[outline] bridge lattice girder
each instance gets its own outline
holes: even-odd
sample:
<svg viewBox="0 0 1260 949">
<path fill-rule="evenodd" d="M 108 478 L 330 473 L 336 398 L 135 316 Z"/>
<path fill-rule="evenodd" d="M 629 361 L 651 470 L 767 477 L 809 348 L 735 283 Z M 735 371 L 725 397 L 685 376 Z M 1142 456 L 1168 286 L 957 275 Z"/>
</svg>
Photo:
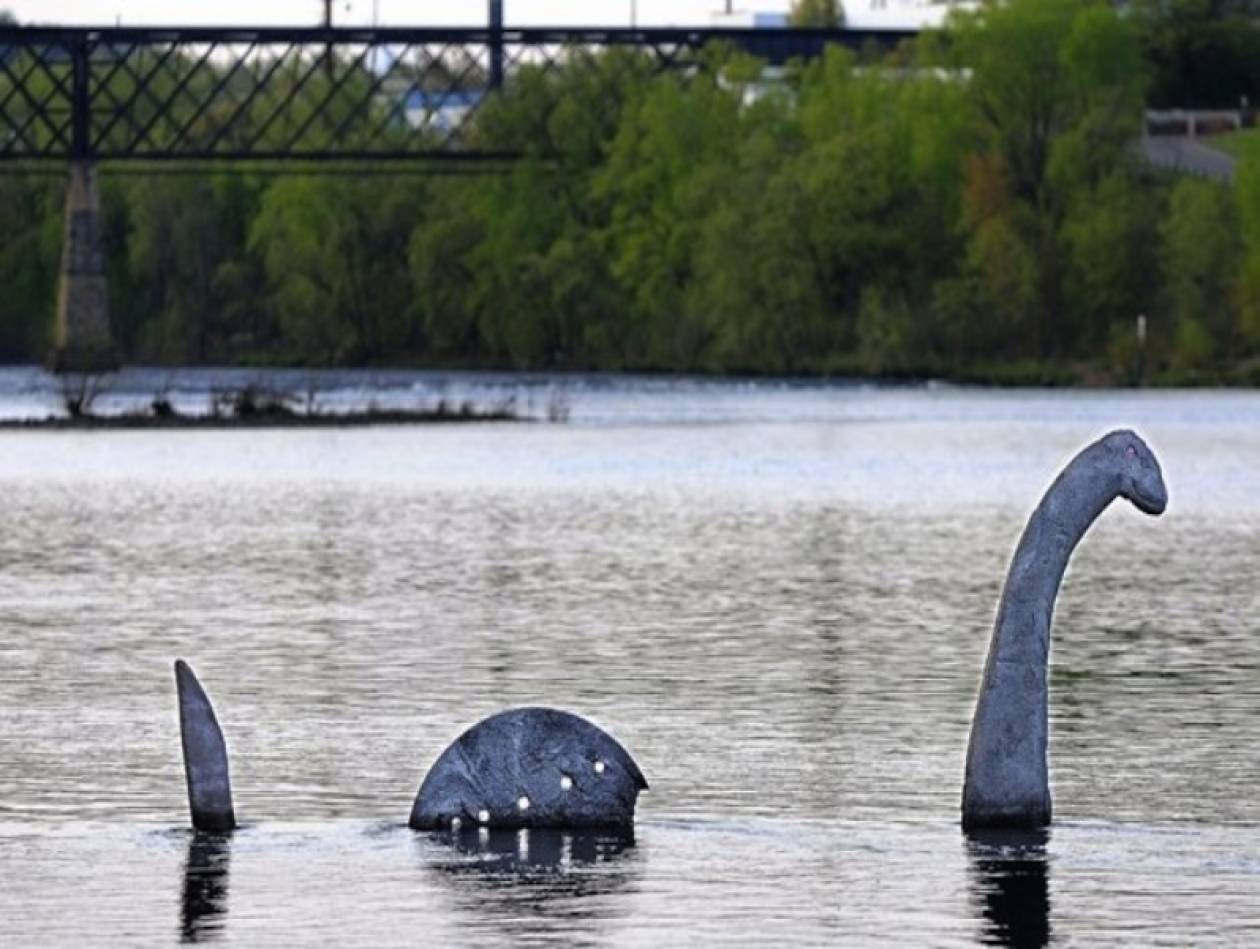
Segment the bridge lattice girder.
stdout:
<svg viewBox="0 0 1260 949">
<path fill-rule="evenodd" d="M 574 59 L 616 49 L 626 51 L 628 68 L 684 68 L 698 63 L 700 50 L 711 42 L 725 42 L 774 64 L 819 55 L 828 44 L 889 46 L 912 34 L 881 31 L 767 29 L 580 29 L 70 28 L 0 27 L 0 161 L 210 161 L 503 160 L 517 153 L 493 149 L 478 139 L 474 118 L 500 84 L 511 84 L 527 73 L 542 74 Z"/>
</svg>

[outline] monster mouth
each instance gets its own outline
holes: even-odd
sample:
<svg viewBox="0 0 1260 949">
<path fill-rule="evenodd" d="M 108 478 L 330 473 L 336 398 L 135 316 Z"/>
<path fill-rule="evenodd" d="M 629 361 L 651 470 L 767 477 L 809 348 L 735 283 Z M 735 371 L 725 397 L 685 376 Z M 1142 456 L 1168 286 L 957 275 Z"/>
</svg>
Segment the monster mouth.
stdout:
<svg viewBox="0 0 1260 949">
<path fill-rule="evenodd" d="M 1142 512 L 1156 517 L 1163 513 L 1167 505 L 1167 491 L 1161 483 L 1156 491 L 1147 491 L 1139 488 L 1133 492 L 1131 499 L 1133 504 Z"/>
</svg>

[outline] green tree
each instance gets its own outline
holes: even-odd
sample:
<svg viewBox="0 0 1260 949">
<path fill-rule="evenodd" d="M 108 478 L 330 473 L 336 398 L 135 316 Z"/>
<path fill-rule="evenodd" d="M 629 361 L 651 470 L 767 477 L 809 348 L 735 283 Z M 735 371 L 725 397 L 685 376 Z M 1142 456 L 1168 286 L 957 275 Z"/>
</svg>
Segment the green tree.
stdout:
<svg viewBox="0 0 1260 949">
<path fill-rule="evenodd" d="M 387 187 L 372 180 L 293 178 L 279 180 L 267 190 L 249 232 L 250 249 L 261 258 L 269 289 L 265 306 L 281 332 L 283 350 L 292 358 L 316 364 L 374 361 L 402 351 L 414 336 L 412 290 L 408 279 L 407 246 L 422 197 L 413 183 L 395 179 Z"/>
<path fill-rule="evenodd" d="M 799 371 L 819 356 L 825 343 L 825 303 L 803 230 L 805 196 L 796 175 L 787 171 L 804 146 L 795 112 L 771 96 L 742 111 L 733 153 L 709 183 L 714 200 L 700 212 L 692 261 L 695 271 L 684 296 L 684 309 L 709 339 L 701 365 L 713 370 Z"/>
<path fill-rule="evenodd" d="M 1241 329 L 1249 353 L 1260 347 L 1260 144 L 1253 143 L 1243 156 L 1236 169 L 1234 188 L 1243 258 L 1239 284 L 1238 303 Z"/>
<path fill-rule="evenodd" d="M 715 72 L 707 71 L 686 84 L 673 74 L 655 77 L 640 104 L 626 112 L 607 159 L 593 181 L 597 199 L 608 202 L 610 218 L 602 236 L 610 251 L 612 274 L 627 295 L 627 320 L 624 357 L 626 365 L 679 370 L 698 365 L 711 338 L 705 321 L 692 318 L 686 306 L 686 293 L 695 273 L 695 253 L 704 214 L 726 194 L 727 162 L 738 141 L 740 101 L 735 90 L 719 85 Z"/>
<path fill-rule="evenodd" d="M 1064 244 L 1066 234 L 1081 240 L 1082 228 L 1064 228 L 1067 215 L 1086 206 L 1075 198 L 1133 167 L 1130 145 L 1139 128 L 1144 80 L 1135 28 L 1111 7 L 1086 0 L 1014 0 L 1003 4 L 986 4 L 975 12 L 954 14 L 951 24 L 957 66 L 971 71 L 966 93 L 974 110 L 982 161 L 972 166 L 971 193 L 990 192 L 992 197 L 974 205 L 965 219 L 970 233 L 966 258 L 969 284 L 982 292 L 977 309 L 999 306 L 1007 311 L 1012 339 L 1023 355 L 1046 359 L 1082 351 L 1084 341 L 1099 336 L 1093 329 L 1082 334 L 1080 320 L 1070 314 L 1072 249 Z"/>
<path fill-rule="evenodd" d="M 128 271 L 121 282 L 127 293 L 115 296 L 114 324 L 124 343 L 133 343 L 137 356 L 161 362 L 208 362 L 231 358 L 231 337 L 253 327 L 234 325 L 233 316 L 240 312 L 237 295 L 257 288 L 239 286 L 232 271 L 244 265 L 248 227 L 257 207 L 257 185 L 236 175 L 226 174 L 203 178 L 161 177 L 126 180 L 123 193 L 127 218 L 126 253 Z"/>
<path fill-rule="evenodd" d="M 1131 4 L 1133 21 L 1140 26 L 1144 54 L 1154 73 L 1149 104 L 1155 107 L 1233 108 L 1245 97 L 1253 103 L 1260 101 L 1260 25 L 1256 24 L 1257 5 L 1245 0 L 1136 0 Z"/>
<path fill-rule="evenodd" d="M 443 361 L 477 360 L 485 358 L 486 345 L 478 325 L 476 301 L 477 279 L 474 257 L 483 234 L 480 220 L 472 206 L 476 198 L 475 190 L 463 182 L 445 182 L 434 187 L 423 218 L 416 222 L 409 239 L 408 260 L 422 336 L 418 347 L 420 352 Z"/>
<path fill-rule="evenodd" d="M 1062 212 L 1063 202 L 1050 185 L 1073 183 L 1067 169 L 1097 179 L 1108 171 L 1140 128 L 1144 78 L 1135 29 L 1111 7 L 1086 0 L 1013 0 L 1009 3 L 987 4 L 972 13 L 957 13 L 950 22 L 959 66 L 971 72 L 968 90 L 984 145 L 998 154 L 1009 172 L 1016 196 L 1043 212 Z"/>
<path fill-rule="evenodd" d="M 963 224 L 969 234 L 963 260 L 963 282 L 946 292 L 942 302 L 948 302 L 947 316 L 955 349 L 967 360 L 990 360 L 1028 356 L 1029 341 L 1035 341 L 1039 330 L 1038 318 L 1044 293 L 1045 262 L 1039 259 L 1037 240 L 1041 235 L 1033 209 L 1016 198 L 1008 170 L 999 153 L 974 153 L 967 162 L 963 206 Z M 963 307 L 960 292 L 964 286 L 970 291 L 972 305 Z"/>
<path fill-rule="evenodd" d="M 625 112 L 634 107 L 654 69 L 644 56 L 619 50 L 593 57 L 576 50 L 567 56 L 563 70 L 524 69 L 505 93 L 489 103 L 475 134 L 477 143 L 488 148 L 523 151 L 527 156 L 507 173 L 480 182 L 476 188 L 457 188 L 466 221 L 454 226 L 469 242 L 452 279 L 465 285 L 463 305 L 442 302 L 441 279 L 432 264 L 449 255 L 430 234 L 413 235 L 412 264 L 438 279 L 419 286 L 427 322 L 436 318 L 445 324 L 442 337 L 483 340 L 486 357 L 524 367 L 610 365 L 625 365 L 624 298 L 611 271 L 610 258 L 601 243 L 611 200 L 595 189 L 595 175 L 605 164 Z"/>
<path fill-rule="evenodd" d="M 880 61 L 839 50 L 768 76 L 761 62 L 716 46 L 703 52 L 695 69 L 662 72 L 651 58 L 628 50 L 563 52 L 553 68 L 521 65 L 504 91 L 488 99 L 465 130 L 471 147 L 523 155 L 500 173 L 472 176 L 271 179 L 229 173 L 200 179 L 103 177 L 105 228 L 114 329 L 128 357 L 175 361 L 406 362 L 543 367 L 749 371 L 948 372 L 1029 360 L 1066 363 L 1111 351 L 1115 371 L 1128 370 L 1134 315 L 1151 314 L 1153 357 L 1178 371 L 1209 377 L 1260 348 L 1260 156 L 1241 160 L 1234 190 L 1153 176 L 1135 160 L 1151 9 L 1118 14 L 1098 0 L 1008 0 L 955 16 L 948 31 Z M 0 358 L 40 358 L 49 334 L 61 232 L 59 186 L 11 174 L 0 179 L 0 208 L 11 227 L 0 239 Z M 293 135 L 327 132 L 308 110 L 331 90 L 323 69 L 303 81 L 295 63 L 282 63 L 274 79 L 303 99 L 288 121 L 267 119 L 268 97 L 252 97 L 249 71 L 181 73 L 188 64 L 173 53 L 154 81 L 190 89 L 163 119 L 142 96 L 138 121 L 159 117 L 154 136 L 184 127 L 194 141 L 280 145 Z M 360 113 L 334 112 L 330 121 L 349 143 L 372 127 L 401 139 L 407 130 L 387 116 L 390 98 L 370 98 Z M 234 98 L 196 118 L 190 102 L 220 81 Z M 110 79 L 116 100 L 130 101 L 137 77 L 121 70 Z M 374 77 L 343 62 L 345 85 L 366 94 Z M 1174 0 L 1168 8 L 1204 3 L 1223 17 L 1238 14 L 1236 4 Z M 795 12 L 830 21 L 835 5 L 809 2 Z M 34 75 L 40 96 L 54 92 L 49 77 Z M 32 145 L 51 133 L 31 125 Z"/>
<path fill-rule="evenodd" d="M 930 295 L 930 283 L 957 258 L 960 248 L 956 235 L 961 177 L 969 116 L 959 88 L 930 71 L 894 72 L 854 68 L 853 58 L 836 51 L 808 69 L 801 90 L 802 123 L 807 144 L 802 177 L 808 191 L 818 258 L 826 262 L 828 291 L 833 311 L 844 321 L 855 318 L 865 288 L 877 283 L 917 306 Z"/>
<path fill-rule="evenodd" d="M 788 19 L 790 25 L 796 27 L 836 27 L 843 23 L 843 9 L 838 0 L 794 0 Z"/>
<path fill-rule="evenodd" d="M 1231 195 L 1224 186 L 1185 178 L 1174 186 L 1161 230 L 1166 329 L 1172 336 L 1171 362 L 1176 371 L 1210 371 L 1219 368 L 1219 360 L 1230 351 L 1237 338 L 1233 305 L 1239 262 L 1238 227 Z"/>
<path fill-rule="evenodd" d="M 61 242 L 61 208 L 62 190 L 56 182 L 48 178 L 11 174 L 0 175 L 0 218 L 7 223 L 0 236 L 0 304 L 0 361 L 42 361 L 50 345 Z"/>
<path fill-rule="evenodd" d="M 1102 351 L 1116 331 L 1128 335 L 1137 314 L 1151 312 L 1156 304 L 1154 289 L 1159 282 L 1158 229 L 1160 204 L 1150 200 L 1139 179 L 1119 171 L 1091 187 L 1081 189 L 1075 194 L 1061 229 L 1061 239 L 1065 249 L 1065 304 L 1074 328 L 1077 350 L 1086 355 Z"/>
</svg>

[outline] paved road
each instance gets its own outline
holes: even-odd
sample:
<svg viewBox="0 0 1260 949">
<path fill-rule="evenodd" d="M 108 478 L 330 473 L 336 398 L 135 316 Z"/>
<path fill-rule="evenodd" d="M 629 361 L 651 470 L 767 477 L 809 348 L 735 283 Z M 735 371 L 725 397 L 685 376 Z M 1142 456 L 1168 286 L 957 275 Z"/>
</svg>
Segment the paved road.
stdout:
<svg viewBox="0 0 1260 949">
<path fill-rule="evenodd" d="M 1142 151 L 1149 162 L 1155 166 L 1184 172 L 1215 180 L 1227 182 L 1232 181 L 1236 162 L 1231 156 L 1202 144 L 1199 139 L 1176 136 L 1145 136 L 1141 143 Z"/>
</svg>

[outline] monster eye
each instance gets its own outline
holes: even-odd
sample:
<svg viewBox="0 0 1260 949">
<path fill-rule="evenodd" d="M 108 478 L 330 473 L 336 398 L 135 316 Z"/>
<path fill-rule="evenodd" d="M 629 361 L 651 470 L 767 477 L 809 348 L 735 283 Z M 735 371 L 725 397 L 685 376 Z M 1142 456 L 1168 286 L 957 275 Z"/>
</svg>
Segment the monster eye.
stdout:
<svg viewBox="0 0 1260 949">
<path fill-rule="evenodd" d="M 1125 454 L 1130 457 L 1136 457 L 1136 449 L 1132 446 L 1127 446 Z"/>
</svg>

